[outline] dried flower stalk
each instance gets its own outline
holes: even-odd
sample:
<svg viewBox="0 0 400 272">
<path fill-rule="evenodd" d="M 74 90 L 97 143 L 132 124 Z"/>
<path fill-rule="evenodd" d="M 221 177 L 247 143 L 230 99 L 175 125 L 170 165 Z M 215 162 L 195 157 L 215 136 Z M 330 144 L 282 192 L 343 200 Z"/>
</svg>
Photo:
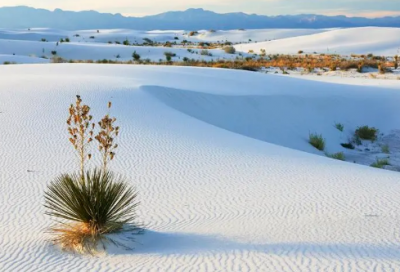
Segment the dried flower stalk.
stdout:
<svg viewBox="0 0 400 272">
<path fill-rule="evenodd" d="M 93 141 L 93 130 L 95 125 L 92 121 L 92 115 L 89 114 L 91 108 L 87 105 L 82 104 L 82 98 L 77 94 L 75 105 L 71 104 L 69 111 L 69 118 L 67 119 L 68 129 L 70 136 L 69 140 L 75 149 L 78 153 L 80 160 L 80 170 L 82 178 L 84 178 L 85 168 L 85 164 L 87 160 L 90 160 L 92 155 L 89 152 L 87 155 L 87 148 L 89 144 Z"/>
<path fill-rule="evenodd" d="M 100 128 L 99 132 L 95 138 L 99 144 L 99 150 L 102 155 L 103 163 L 103 171 L 107 171 L 107 166 L 109 161 L 113 160 L 115 156 L 115 150 L 118 146 L 118 144 L 114 144 L 114 140 L 119 134 L 119 126 L 115 127 L 114 124 L 117 118 L 111 118 L 108 112 L 98 124 Z M 110 101 L 108 104 L 108 109 L 110 110 L 112 105 Z"/>
</svg>

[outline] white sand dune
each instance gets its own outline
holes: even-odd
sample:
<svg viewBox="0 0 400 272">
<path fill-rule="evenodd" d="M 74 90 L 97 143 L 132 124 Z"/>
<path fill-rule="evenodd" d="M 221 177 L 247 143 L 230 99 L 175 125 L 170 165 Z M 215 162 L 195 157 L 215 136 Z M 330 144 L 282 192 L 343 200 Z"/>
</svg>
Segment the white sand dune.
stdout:
<svg viewBox="0 0 400 272">
<path fill-rule="evenodd" d="M 187 48 L 181 48 L 177 47 L 173 48 L 142 46 L 127 46 L 107 43 L 117 41 L 122 42 L 127 39 L 132 43 L 143 43 L 143 38 L 148 38 L 153 41 L 163 43 L 168 41 L 174 42 L 177 36 L 179 42 L 184 39 L 195 42 L 206 41 L 212 42 L 228 40 L 232 42 L 248 42 L 249 39 L 262 41 L 318 33 L 329 30 L 280 29 L 252 30 L 241 31 L 237 30 L 229 31 L 218 31 L 214 33 L 207 31 L 200 31 L 197 36 L 188 37 L 187 31 L 143 31 L 123 29 L 66 31 L 62 30 L 43 28 L 33 28 L 31 29 L 17 29 L 13 30 L 5 29 L 0 29 L 0 54 L 7 55 L 35 56 L 37 60 L 28 59 L 24 62 L 22 58 L 18 59 L 18 63 L 39 63 L 48 62 L 41 57 L 52 58 L 52 51 L 56 51 L 57 55 L 66 59 L 83 60 L 103 60 L 103 59 L 124 61 L 132 60 L 132 53 L 135 51 L 140 54 L 142 59 L 149 59 L 153 61 L 165 60 L 164 52 L 174 52 L 177 56 L 173 58 L 173 61 L 181 61 L 185 57 L 192 59 L 209 61 L 215 59 L 234 59 L 237 55 L 226 54 L 222 49 L 209 50 L 212 56 L 201 55 L 199 49 L 193 49 L 193 53 L 187 51 Z M 64 39 L 68 37 L 72 41 L 69 43 L 57 43 L 62 38 Z M 48 42 L 41 42 L 42 38 Z"/>
<path fill-rule="evenodd" d="M 298 150 L 316 153 L 306 142 L 309 130 L 317 130 L 327 136 L 327 142 L 334 142 L 337 135 L 331 128 L 332 122 L 342 118 L 348 127 L 367 122 L 385 131 L 399 127 L 400 82 L 377 81 L 380 86 L 365 86 L 362 80 L 337 84 L 232 70 L 171 67 L 63 64 L 0 66 L 0 207 L 0 271 L 392 271 L 398 271 L 400 267 L 400 190 L 399 173 L 375 169 L 350 163 L 341 162 Z M 43 193 L 48 183 L 60 173 L 73 171 L 77 168 L 76 159 L 67 139 L 66 123 L 67 109 L 76 94 L 82 95 L 84 101 L 91 105 L 96 119 L 103 115 L 106 102 L 111 99 L 114 105 L 112 112 L 122 129 L 117 156 L 112 169 L 125 175 L 131 184 L 137 186 L 141 199 L 140 218 L 147 227 L 145 234 L 136 237 L 133 251 L 111 248 L 106 256 L 76 256 L 61 252 L 52 246 L 45 231 L 52 221 L 44 215 Z"/>
<path fill-rule="evenodd" d="M 75 42 L 97 42 L 104 43 L 117 41 L 122 42 L 127 39 L 132 43 L 143 43 L 143 38 L 148 38 L 156 42 L 176 41 L 175 37 L 179 38 L 178 42 L 184 39 L 195 42 L 202 41 L 210 42 L 225 41 L 237 42 L 260 41 L 272 40 L 313 34 L 328 31 L 333 29 L 263 29 L 241 30 L 216 30 L 214 33 L 207 30 L 200 30 L 198 35 L 192 36 L 187 36 L 190 31 L 178 30 L 170 30 L 164 31 L 158 30 L 148 31 L 144 31 L 128 29 L 108 29 L 68 31 L 55 29 L 45 28 L 19 29 L 0 29 L 0 39 L 40 41 L 43 38 L 49 41 L 57 42 L 62 38 L 68 37 Z M 95 39 L 91 39 L 92 35 Z"/>
<path fill-rule="evenodd" d="M 199 31 L 199 35 L 188 37 L 188 40 L 199 41 L 208 41 L 212 42 L 223 41 L 229 41 L 235 43 L 246 42 L 251 41 L 256 42 L 261 42 L 269 40 L 276 40 L 285 38 L 302 36 L 320 33 L 332 30 L 333 29 L 250 29 L 248 30 L 219 30 L 215 32 L 210 32 L 209 30 L 205 30 Z"/>
<path fill-rule="evenodd" d="M 0 64 L 2 64 L 6 62 L 21 64 L 27 64 L 44 63 L 48 63 L 51 61 L 48 59 L 40 58 L 28 56 L 10 55 L 0 54 Z"/>
<path fill-rule="evenodd" d="M 149 59 L 153 61 L 165 60 L 165 52 L 175 53 L 177 57 L 173 57 L 174 61 L 181 61 L 185 57 L 192 59 L 203 59 L 208 61 L 219 58 L 232 59 L 236 57 L 236 55 L 225 54 L 223 50 L 219 49 L 208 50 L 213 56 L 201 55 L 199 49 L 193 49 L 193 52 L 198 52 L 198 54 L 188 52 L 186 48 L 173 48 L 161 47 L 139 46 L 129 46 L 92 42 L 83 43 L 79 42 L 61 43 L 57 46 L 55 42 L 23 41 L 25 40 L 0 40 L 0 54 L 11 54 L 31 56 L 52 58 L 52 51 L 56 51 L 57 55 L 68 60 L 70 59 L 77 60 L 117 60 L 124 61 L 133 60 L 132 55 L 135 51 L 140 55 L 142 59 Z"/>
<path fill-rule="evenodd" d="M 283 53 L 292 54 L 296 54 L 300 49 L 306 53 L 311 53 L 315 52 L 319 53 L 338 54 L 365 54 L 372 53 L 376 55 L 393 55 L 400 54 L 400 43 L 398 38 L 400 35 L 400 28 L 363 27 L 361 28 L 339 29 L 326 32 L 303 36 L 277 40 L 273 41 L 239 45 L 235 46 L 238 51 L 248 52 L 250 50 L 254 50 L 254 52 L 259 53 L 261 49 L 265 49 L 267 54 Z"/>
</svg>

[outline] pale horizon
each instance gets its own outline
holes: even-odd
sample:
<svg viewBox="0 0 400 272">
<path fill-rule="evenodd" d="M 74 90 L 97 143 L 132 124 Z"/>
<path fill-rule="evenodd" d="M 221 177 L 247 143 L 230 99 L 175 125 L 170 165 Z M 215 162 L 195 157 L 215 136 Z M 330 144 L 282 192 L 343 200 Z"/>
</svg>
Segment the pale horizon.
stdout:
<svg viewBox="0 0 400 272">
<path fill-rule="evenodd" d="M 350 17 L 358 17 L 377 18 L 389 16 L 400 16 L 400 6 L 397 0 L 382 0 L 378 2 L 373 0 L 339 0 L 334 2 L 322 0 L 305 0 L 300 3 L 296 2 L 281 0 L 249 0 L 245 1 L 235 0 L 220 0 L 216 5 L 215 1 L 207 0 L 195 0 L 188 4 L 187 1 L 179 0 L 170 1 L 168 4 L 161 0 L 157 0 L 146 3 L 137 1 L 117 0 L 110 3 L 102 3 L 92 0 L 81 0 L 78 5 L 74 0 L 60 0 L 56 1 L 44 0 L 37 0 L 33 6 L 29 0 L 3 0 L 1 7 L 25 6 L 50 10 L 60 9 L 71 11 L 80 11 L 93 10 L 102 13 L 122 14 L 124 16 L 128 16 L 141 17 L 150 15 L 154 15 L 170 11 L 182 11 L 192 8 L 201 8 L 218 13 L 243 12 L 249 14 L 265 15 L 270 16 L 285 15 L 308 14 L 314 14 L 331 16 L 342 15 Z"/>
</svg>

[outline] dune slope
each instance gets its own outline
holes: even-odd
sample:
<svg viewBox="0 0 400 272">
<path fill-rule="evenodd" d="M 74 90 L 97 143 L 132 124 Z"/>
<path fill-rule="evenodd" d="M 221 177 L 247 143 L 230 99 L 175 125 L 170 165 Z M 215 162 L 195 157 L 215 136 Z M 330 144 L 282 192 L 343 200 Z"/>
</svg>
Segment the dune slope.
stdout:
<svg viewBox="0 0 400 272">
<path fill-rule="evenodd" d="M 313 117 L 318 109 L 329 118 L 335 117 L 336 108 L 327 106 L 328 101 L 338 101 L 340 112 L 349 111 L 349 123 L 357 123 L 364 118 L 372 118 L 372 114 L 358 114 L 350 108 L 355 103 L 366 105 L 380 104 L 369 110 L 378 114 L 399 114 L 391 99 L 399 101 L 399 83 L 383 83 L 379 86 L 362 87 L 362 81 L 349 86 L 240 71 L 173 67 L 63 64 L 59 65 L 1 66 L 0 97 L 0 220 L 0 271 L 314 271 L 395 271 L 400 269 L 399 228 L 400 183 L 398 173 L 338 161 L 296 150 L 306 150 L 306 140 L 300 137 L 306 124 L 325 130 L 319 117 Z M 52 221 L 44 215 L 43 193 L 48 183 L 59 174 L 77 170 L 76 158 L 68 142 L 66 127 L 67 109 L 77 93 L 92 107 L 96 119 L 104 113 L 106 102 L 111 99 L 115 103 L 112 111 L 121 127 L 120 148 L 110 168 L 125 175 L 140 193 L 140 217 L 147 229 L 143 235 L 137 236 L 133 252 L 111 247 L 107 255 L 97 257 L 72 255 L 61 252 L 48 241 L 49 236 L 45 231 Z M 389 118 L 379 124 L 388 130 L 399 126 L 397 120 Z M 269 114 L 277 110 L 275 118 L 261 117 L 262 113 Z M 279 142 L 278 135 L 285 131 L 290 133 Z M 342 101 L 349 96 L 349 105 Z M 311 121 L 299 120 L 310 116 Z M 282 120 L 281 128 L 275 119 Z M 97 156 L 92 164 L 99 163 Z"/>
<path fill-rule="evenodd" d="M 257 53 L 261 53 L 261 49 L 265 49 L 267 54 L 283 53 L 290 54 L 296 54 L 300 50 L 308 53 L 345 54 L 365 54 L 372 53 L 375 55 L 381 55 L 392 56 L 400 53 L 400 45 L 397 37 L 400 35 L 400 28 L 368 27 L 359 28 L 340 29 L 304 36 L 287 38 L 274 41 L 237 45 L 235 46 L 238 51 L 247 52 L 251 50 Z"/>
</svg>

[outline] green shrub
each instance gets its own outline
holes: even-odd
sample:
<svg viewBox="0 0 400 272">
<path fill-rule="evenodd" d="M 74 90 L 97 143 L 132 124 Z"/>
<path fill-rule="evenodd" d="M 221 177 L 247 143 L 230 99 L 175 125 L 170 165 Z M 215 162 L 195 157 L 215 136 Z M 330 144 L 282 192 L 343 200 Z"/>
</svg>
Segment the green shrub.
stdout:
<svg viewBox="0 0 400 272">
<path fill-rule="evenodd" d="M 342 132 L 343 132 L 344 128 L 344 125 L 340 123 L 335 123 L 335 128 Z"/>
<path fill-rule="evenodd" d="M 355 135 L 361 139 L 365 140 L 369 140 L 374 141 L 377 139 L 377 135 L 379 131 L 379 130 L 373 127 L 363 126 L 361 127 L 360 127 L 355 131 Z"/>
<path fill-rule="evenodd" d="M 207 56 L 212 56 L 212 55 L 209 51 L 204 49 L 205 50 L 202 50 L 200 51 L 200 55 Z"/>
<path fill-rule="evenodd" d="M 134 54 L 133 52 L 132 56 L 135 61 L 139 61 L 141 57 L 140 55 L 136 53 L 136 51 L 134 51 Z"/>
<path fill-rule="evenodd" d="M 319 150 L 323 151 L 325 147 L 325 140 L 321 135 L 310 133 L 309 136 L 309 143 L 313 146 Z"/>
<path fill-rule="evenodd" d="M 377 158 L 376 160 L 377 161 L 372 164 L 371 163 L 371 167 L 380 168 L 384 168 L 384 166 L 390 165 L 389 160 L 387 159 L 381 159 Z"/>
<path fill-rule="evenodd" d="M 337 153 L 331 154 L 327 154 L 328 157 L 339 160 L 344 161 L 345 161 L 345 156 L 343 152 L 339 152 Z"/>
<path fill-rule="evenodd" d="M 386 154 L 389 154 L 390 153 L 389 146 L 387 145 L 383 145 L 381 148 L 382 152 Z"/>
</svg>

